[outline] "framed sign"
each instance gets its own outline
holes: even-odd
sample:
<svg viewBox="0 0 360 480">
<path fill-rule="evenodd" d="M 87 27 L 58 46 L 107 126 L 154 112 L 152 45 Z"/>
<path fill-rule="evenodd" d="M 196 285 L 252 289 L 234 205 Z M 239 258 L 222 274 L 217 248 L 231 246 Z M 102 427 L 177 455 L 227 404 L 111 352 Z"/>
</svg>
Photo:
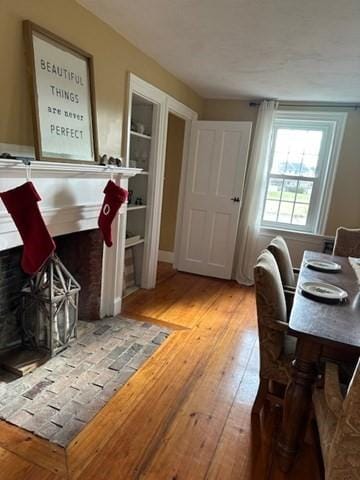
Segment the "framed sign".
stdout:
<svg viewBox="0 0 360 480">
<path fill-rule="evenodd" d="M 36 158 L 42 160 L 64 162 L 94 162 L 98 156 L 94 84 L 93 63 L 92 56 L 48 31 L 27 20 L 23 23 L 32 101 L 35 150 Z"/>
</svg>

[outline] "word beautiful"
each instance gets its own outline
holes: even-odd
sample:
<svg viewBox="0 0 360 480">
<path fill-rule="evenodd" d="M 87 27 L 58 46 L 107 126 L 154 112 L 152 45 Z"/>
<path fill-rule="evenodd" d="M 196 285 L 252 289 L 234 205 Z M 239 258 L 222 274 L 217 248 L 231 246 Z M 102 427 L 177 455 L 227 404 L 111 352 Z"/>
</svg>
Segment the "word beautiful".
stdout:
<svg viewBox="0 0 360 480">
<path fill-rule="evenodd" d="M 59 78 L 63 78 L 72 82 L 77 85 L 84 86 L 83 80 L 81 76 L 66 68 L 61 66 L 56 65 L 51 62 L 41 59 L 40 62 L 41 69 L 49 73 L 50 73 Z"/>
</svg>

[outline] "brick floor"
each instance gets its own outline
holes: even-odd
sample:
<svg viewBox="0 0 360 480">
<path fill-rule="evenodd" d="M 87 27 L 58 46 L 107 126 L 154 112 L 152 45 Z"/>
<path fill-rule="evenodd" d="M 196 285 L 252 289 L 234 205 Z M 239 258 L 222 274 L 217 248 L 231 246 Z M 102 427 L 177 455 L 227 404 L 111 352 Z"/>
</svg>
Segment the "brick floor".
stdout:
<svg viewBox="0 0 360 480">
<path fill-rule="evenodd" d="M 71 346 L 27 376 L 17 379 L 10 376 L 8 372 L 0 372 L 0 418 L 65 447 L 127 381 L 156 350 L 170 333 L 169 329 L 146 322 L 135 321 L 121 317 L 116 317 L 93 322 L 79 322 L 78 338 Z"/>
</svg>

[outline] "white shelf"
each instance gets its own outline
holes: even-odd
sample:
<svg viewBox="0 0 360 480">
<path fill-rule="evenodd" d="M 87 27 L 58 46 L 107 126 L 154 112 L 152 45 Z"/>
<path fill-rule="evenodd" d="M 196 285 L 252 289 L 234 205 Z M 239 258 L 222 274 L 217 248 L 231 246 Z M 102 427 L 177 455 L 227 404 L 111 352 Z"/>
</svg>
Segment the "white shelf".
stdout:
<svg viewBox="0 0 360 480">
<path fill-rule="evenodd" d="M 139 170 L 137 174 L 145 175 L 149 175 L 149 171 L 141 169 L 137 167 L 130 167 L 133 168 L 137 168 L 135 169 Z"/>
<path fill-rule="evenodd" d="M 127 240 L 131 240 L 130 239 L 126 239 L 125 244 L 125 248 L 133 247 L 134 246 L 144 243 L 144 238 L 142 238 L 132 242 L 126 243 Z"/>
<path fill-rule="evenodd" d="M 127 210 L 130 211 L 135 210 L 146 209 L 147 207 L 147 205 L 131 205 L 127 207 Z"/>
<path fill-rule="evenodd" d="M 131 130 L 130 133 L 131 135 L 145 139 L 150 140 L 151 140 L 152 137 L 149 135 L 140 133 L 133 130 Z"/>
</svg>

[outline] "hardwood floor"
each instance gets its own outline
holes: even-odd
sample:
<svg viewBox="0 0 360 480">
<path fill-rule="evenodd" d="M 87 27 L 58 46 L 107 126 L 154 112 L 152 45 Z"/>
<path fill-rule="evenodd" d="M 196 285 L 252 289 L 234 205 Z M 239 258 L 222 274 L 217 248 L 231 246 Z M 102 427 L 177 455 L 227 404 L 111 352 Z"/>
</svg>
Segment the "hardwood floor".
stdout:
<svg viewBox="0 0 360 480">
<path fill-rule="evenodd" d="M 22 479 L 31 480 L 65 480 L 67 477 L 58 475 L 49 470 L 40 467 L 0 447 L 0 478 L 5 480 L 18 480 Z"/>
<path fill-rule="evenodd" d="M 165 264 L 160 264 L 157 289 L 150 291 L 137 291 L 125 300 L 124 313 L 133 318 L 150 318 L 154 321 L 171 323 L 176 328 L 169 338 L 147 362 L 111 400 L 73 441 L 65 452 L 68 472 L 52 473 L 50 467 L 22 455 L 0 443 L 0 462 L 6 466 L 0 469 L 0 480 L 44 479 L 99 480 L 202 480 L 263 480 L 303 479 L 316 480 L 321 478 L 314 446 L 306 444 L 292 472 L 285 475 L 278 470 L 273 450 L 281 414 L 280 409 L 273 409 L 259 419 L 251 420 L 250 411 L 258 387 L 258 351 L 254 294 L 253 289 L 239 286 L 234 282 L 211 279 L 173 271 Z"/>
</svg>

